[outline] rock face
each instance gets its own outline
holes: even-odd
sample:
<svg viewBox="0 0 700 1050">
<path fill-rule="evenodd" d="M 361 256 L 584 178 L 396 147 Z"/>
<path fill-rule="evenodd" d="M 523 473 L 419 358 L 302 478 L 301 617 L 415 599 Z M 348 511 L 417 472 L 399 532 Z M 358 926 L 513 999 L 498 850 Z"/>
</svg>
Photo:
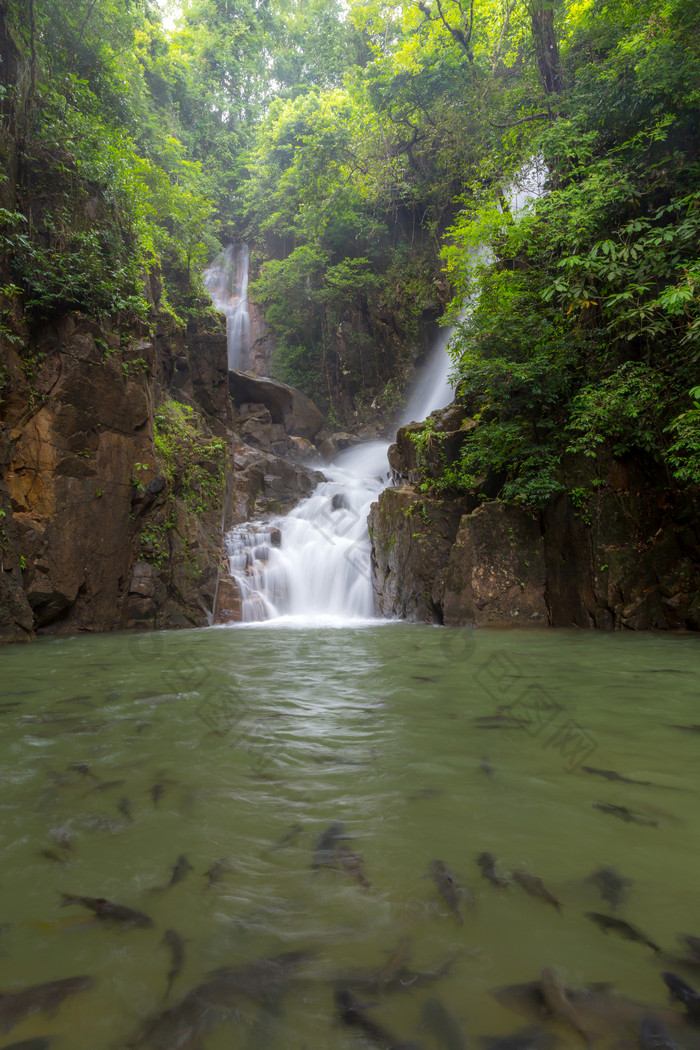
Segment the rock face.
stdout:
<svg viewBox="0 0 700 1050">
<path fill-rule="evenodd" d="M 444 589 L 444 623 L 448 625 L 477 624 L 493 626 L 546 625 L 549 621 L 545 597 L 546 582 L 544 544 L 538 521 L 529 517 L 516 508 L 494 503 L 488 503 L 462 517 L 455 541 L 449 553 Z"/>
<path fill-rule="evenodd" d="M 300 391 L 275 380 L 233 370 L 229 371 L 229 390 L 235 407 L 238 411 L 242 405 L 251 403 L 262 405 L 269 411 L 272 422 L 282 426 L 286 434 L 300 437 L 312 441 L 325 422 L 323 416 L 310 399 Z"/>
<path fill-rule="evenodd" d="M 4 423 L 0 437 L 3 568 L 0 581 L 0 642 L 32 638 L 33 632 L 68 633 L 80 630 L 102 631 L 127 626 L 187 626 L 209 622 L 221 563 L 221 508 L 214 513 L 195 492 L 199 478 L 208 495 L 220 488 L 220 506 L 223 502 L 226 468 L 224 462 L 191 464 L 189 500 L 179 493 L 176 472 L 164 475 L 154 440 L 155 405 L 174 393 L 201 422 L 202 448 L 217 447 L 224 455 L 232 437 L 224 336 L 219 333 L 191 333 L 159 323 L 153 339 L 145 339 L 135 330 L 125 342 L 124 332 L 72 313 L 26 338 L 26 346 L 2 345 Z"/>
<path fill-rule="evenodd" d="M 372 555 L 373 585 L 376 611 L 383 616 L 397 616 L 415 622 L 442 622 L 446 568 L 461 516 L 461 505 L 444 501 L 426 501 L 410 486 L 386 489 L 370 510 L 369 525 Z"/>
<path fill-rule="evenodd" d="M 615 629 L 700 629 L 700 537 L 692 505 L 677 506 L 656 497 L 640 467 L 610 459 L 602 483 L 596 490 L 586 489 L 586 465 L 573 464 L 567 479 L 570 493 L 557 496 L 539 516 L 492 499 L 475 508 L 464 501 L 452 504 L 420 497 L 414 486 L 386 490 L 371 509 L 372 567 L 378 614 L 431 622 L 489 627 L 554 625 Z"/>
</svg>

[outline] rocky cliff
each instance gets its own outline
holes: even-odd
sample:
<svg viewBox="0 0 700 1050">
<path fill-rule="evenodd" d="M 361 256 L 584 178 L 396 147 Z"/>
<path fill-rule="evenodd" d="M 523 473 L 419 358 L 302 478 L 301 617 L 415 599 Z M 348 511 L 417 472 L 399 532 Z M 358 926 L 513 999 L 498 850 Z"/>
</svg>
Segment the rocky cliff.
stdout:
<svg viewBox="0 0 700 1050">
<path fill-rule="evenodd" d="M 442 440 L 426 450 L 420 466 L 410 436 L 415 427 L 402 428 L 388 456 L 397 478 L 410 483 L 386 490 L 371 510 L 369 523 L 372 546 L 372 572 L 378 613 L 422 622 L 482 626 L 572 626 L 617 629 L 700 629 L 700 536 L 692 498 L 676 499 L 650 465 L 605 454 L 595 463 L 572 459 L 563 477 L 566 489 L 537 513 L 494 499 L 495 479 L 486 479 L 475 494 L 451 500 L 432 498 L 420 491 L 421 470 L 430 470 L 430 459 L 450 448 L 455 455 L 473 424 L 455 407 L 435 415 L 434 428 Z"/>
<path fill-rule="evenodd" d="M 2 572 L 0 582 L 0 640 L 27 640 L 35 633 L 66 633 L 82 630 L 104 631 L 127 626 L 188 626 L 210 622 L 222 560 L 221 543 L 226 488 L 231 486 L 232 419 L 228 391 L 225 337 L 221 332 L 186 331 L 164 315 L 152 328 L 120 328 L 73 312 L 24 335 L 23 342 L 5 339 L 2 345 L 2 427 L 0 431 Z M 172 412 L 181 417 L 186 430 L 175 440 Z"/>
</svg>

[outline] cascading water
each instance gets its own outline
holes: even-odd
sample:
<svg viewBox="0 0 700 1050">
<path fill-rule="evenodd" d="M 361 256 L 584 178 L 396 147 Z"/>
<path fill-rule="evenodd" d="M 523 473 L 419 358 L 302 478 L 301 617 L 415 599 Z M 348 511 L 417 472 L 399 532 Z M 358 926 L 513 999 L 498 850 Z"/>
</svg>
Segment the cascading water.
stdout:
<svg viewBox="0 0 700 1050">
<path fill-rule="evenodd" d="M 305 623 L 317 621 L 342 623 L 372 618 L 374 613 L 367 518 L 371 506 L 388 483 L 387 442 L 372 442 L 342 453 L 324 471 L 326 478 L 309 497 L 286 516 L 238 525 L 226 536 L 230 567 L 241 593 L 243 623 L 290 617 Z M 448 329 L 438 339 L 411 395 L 399 425 L 425 419 L 432 411 L 445 407 L 454 397 L 449 378 L 452 364 L 447 348 L 454 329 Z M 542 178 L 535 162 L 513 184 L 507 194 L 512 215 L 522 211 L 528 201 L 542 193 Z M 475 253 L 487 258 L 485 250 Z"/>
<path fill-rule="evenodd" d="M 231 244 L 215 258 L 211 265 L 204 273 L 204 283 L 216 308 L 225 314 L 227 323 L 228 368 L 238 370 L 246 370 L 249 365 L 248 359 L 251 342 L 251 333 L 247 297 L 249 262 L 249 254 L 247 245 L 236 246 Z"/>
<path fill-rule="evenodd" d="M 319 621 L 339 623 L 372 619 L 374 612 L 367 519 L 370 507 L 388 483 L 387 442 L 375 441 L 341 453 L 324 471 L 327 480 L 319 484 L 312 495 L 285 516 L 276 517 L 267 522 L 247 522 L 232 529 L 226 539 L 231 571 L 241 593 L 243 623 L 290 617 L 303 622 Z M 453 394 L 448 378 L 451 364 L 447 349 L 451 330 L 438 339 L 400 423 L 422 418 L 451 401 Z"/>
</svg>

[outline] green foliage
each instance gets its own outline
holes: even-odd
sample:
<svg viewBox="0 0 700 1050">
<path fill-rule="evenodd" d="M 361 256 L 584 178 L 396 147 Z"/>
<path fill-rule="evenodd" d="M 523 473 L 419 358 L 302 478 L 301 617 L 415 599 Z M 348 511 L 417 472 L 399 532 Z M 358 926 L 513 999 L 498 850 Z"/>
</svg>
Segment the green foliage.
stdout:
<svg viewBox="0 0 700 1050">
<path fill-rule="evenodd" d="M 172 494 L 182 499 L 188 508 L 197 515 L 220 513 L 223 500 L 227 450 L 224 440 L 212 436 L 207 430 L 203 421 L 190 406 L 168 399 L 155 410 L 154 441 L 159 468 L 170 484 Z"/>
</svg>

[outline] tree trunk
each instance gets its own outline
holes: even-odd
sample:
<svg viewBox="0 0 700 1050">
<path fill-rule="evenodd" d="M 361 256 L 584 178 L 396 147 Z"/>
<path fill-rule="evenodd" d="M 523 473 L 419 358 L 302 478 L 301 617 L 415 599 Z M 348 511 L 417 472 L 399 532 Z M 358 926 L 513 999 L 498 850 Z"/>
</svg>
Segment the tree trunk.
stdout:
<svg viewBox="0 0 700 1050">
<path fill-rule="evenodd" d="M 564 77 L 559 54 L 557 40 L 554 27 L 554 14 L 555 0 L 531 0 L 528 6 L 531 21 L 532 35 L 541 78 L 546 94 L 560 94 L 564 89 Z"/>
</svg>

